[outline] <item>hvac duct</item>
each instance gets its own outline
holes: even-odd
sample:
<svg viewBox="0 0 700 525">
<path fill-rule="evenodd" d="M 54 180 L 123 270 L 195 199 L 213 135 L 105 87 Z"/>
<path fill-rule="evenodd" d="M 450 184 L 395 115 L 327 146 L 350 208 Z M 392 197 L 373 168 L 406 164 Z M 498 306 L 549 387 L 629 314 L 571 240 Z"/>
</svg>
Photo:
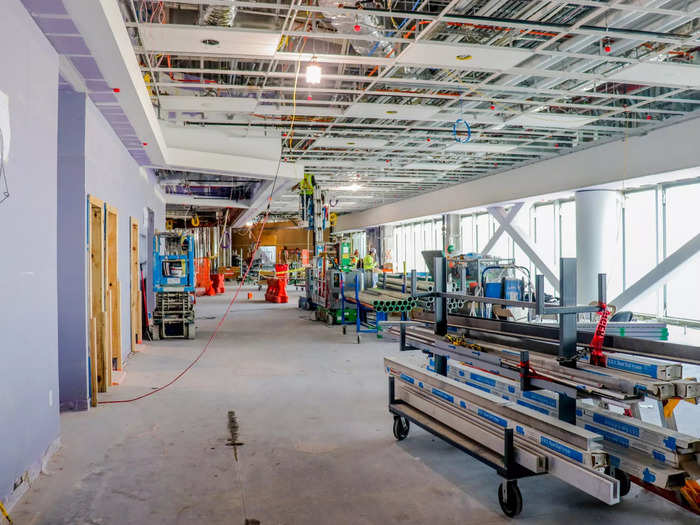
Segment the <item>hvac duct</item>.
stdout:
<svg viewBox="0 0 700 525">
<path fill-rule="evenodd" d="M 208 6 L 201 11 L 199 18 L 199 25 L 222 26 L 232 27 L 233 25 L 236 10 L 235 6 Z"/>
<path fill-rule="evenodd" d="M 392 52 L 393 48 L 391 44 L 387 41 L 382 39 L 382 26 L 378 18 L 367 14 L 340 14 L 333 12 L 322 12 L 324 18 L 331 23 L 338 33 L 347 34 L 355 34 L 365 36 L 371 36 L 377 39 L 373 42 L 368 40 L 349 40 L 352 47 L 359 55 L 368 56 L 380 51 L 381 56 L 385 56 Z M 338 4 L 337 0 L 318 0 L 318 7 L 323 7 L 336 8 Z M 356 31 L 354 26 L 359 26 L 360 30 Z"/>
</svg>

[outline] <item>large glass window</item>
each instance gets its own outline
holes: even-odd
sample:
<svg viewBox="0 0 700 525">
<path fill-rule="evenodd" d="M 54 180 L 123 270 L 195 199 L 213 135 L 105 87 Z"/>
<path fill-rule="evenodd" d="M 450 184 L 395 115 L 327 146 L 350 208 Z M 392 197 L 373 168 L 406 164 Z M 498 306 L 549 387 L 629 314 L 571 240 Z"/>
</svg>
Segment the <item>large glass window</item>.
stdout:
<svg viewBox="0 0 700 525">
<path fill-rule="evenodd" d="M 475 252 L 476 250 L 473 237 L 473 215 L 462 216 L 460 222 L 460 229 L 462 253 L 468 253 Z"/>
<path fill-rule="evenodd" d="M 626 288 L 630 286 L 654 267 L 657 263 L 656 207 L 656 190 L 633 192 L 627 194 L 624 201 L 625 233 L 624 257 L 625 269 L 624 284 Z M 656 315 L 658 310 L 659 286 L 625 307 L 634 311 Z"/>
<path fill-rule="evenodd" d="M 670 255 L 700 232 L 700 225 L 696 219 L 696 208 L 700 202 L 700 184 L 687 185 L 668 187 L 665 192 L 666 236 L 666 256 Z M 667 283 L 666 310 L 666 315 L 673 317 L 692 319 L 700 319 L 700 278 L 698 274 L 698 264 L 700 257 L 696 254 L 670 277 Z"/>
<path fill-rule="evenodd" d="M 568 201 L 560 203 L 560 257 L 576 257 L 576 210 L 575 201 Z"/>
<path fill-rule="evenodd" d="M 489 223 L 489 215 L 486 213 L 481 213 L 476 215 L 476 236 L 477 252 L 481 253 L 490 238 Z"/>
</svg>

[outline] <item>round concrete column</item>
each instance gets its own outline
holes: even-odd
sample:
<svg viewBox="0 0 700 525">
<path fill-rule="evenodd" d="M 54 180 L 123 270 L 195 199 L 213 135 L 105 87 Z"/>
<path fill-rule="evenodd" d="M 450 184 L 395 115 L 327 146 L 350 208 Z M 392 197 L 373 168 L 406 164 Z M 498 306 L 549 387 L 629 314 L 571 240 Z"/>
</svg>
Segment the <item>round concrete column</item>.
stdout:
<svg viewBox="0 0 700 525">
<path fill-rule="evenodd" d="M 576 245 L 577 267 L 577 304 L 587 304 L 598 299 L 598 273 L 607 273 L 608 291 L 617 287 L 614 280 L 617 276 L 616 267 L 620 253 L 619 249 L 621 241 L 618 237 L 618 226 L 621 214 L 621 194 L 613 190 L 584 190 L 575 192 L 576 212 Z M 608 300 L 612 298 L 608 293 Z"/>
</svg>

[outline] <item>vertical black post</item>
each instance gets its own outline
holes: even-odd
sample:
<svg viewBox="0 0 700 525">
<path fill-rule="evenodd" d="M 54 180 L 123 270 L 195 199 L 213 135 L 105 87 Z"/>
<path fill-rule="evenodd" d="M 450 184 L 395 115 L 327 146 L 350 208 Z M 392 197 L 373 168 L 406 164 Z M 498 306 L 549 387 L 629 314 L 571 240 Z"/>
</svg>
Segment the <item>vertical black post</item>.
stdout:
<svg viewBox="0 0 700 525">
<path fill-rule="evenodd" d="M 388 378 L 388 388 L 389 404 L 390 404 L 394 403 L 395 399 L 395 380 L 394 376 L 389 375 Z"/>
<path fill-rule="evenodd" d="M 558 419 L 565 422 L 576 425 L 576 398 L 571 397 L 563 393 L 559 393 L 558 410 Z"/>
<path fill-rule="evenodd" d="M 406 345 L 406 325 L 401 323 L 400 328 L 400 351 L 404 351 L 407 350 Z M 404 320 L 405 314 L 406 313 L 402 313 L 402 320 Z"/>
<path fill-rule="evenodd" d="M 601 272 L 598 276 L 598 302 L 601 304 L 605 304 L 607 301 L 606 297 L 607 295 L 606 274 Z"/>
<path fill-rule="evenodd" d="M 433 354 L 435 365 L 435 372 L 440 375 L 447 376 L 447 356 L 441 355 Z"/>
<path fill-rule="evenodd" d="M 440 295 L 435 297 L 435 335 L 443 336 L 447 334 L 447 299 L 445 295 L 447 288 L 447 260 L 443 257 L 436 257 L 434 261 L 434 291 Z"/>
<path fill-rule="evenodd" d="M 559 313 L 559 361 L 561 365 L 573 368 L 576 368 L 576 360 L 577 330 L 576 326 L 577 318 L 577 313 Z M 576 306 L 577 297 L 576 282 L 576 258 L 560 258 L 560 305 L 563 307 L 571 307 Z"/>
<path fill-rule="evenodd" d="M 519 365 L 520 371 L 520 387 L 521 391 L 526 391 L 530 390 L 530 372 L 529 351 L 520 351 L 520 361 Z"/>
<path fill-rule="evenodd" d="M 505 428 L 504 431 L 504 449 L 503 460 L 506 471 L 506 479 L 510 478 L 513 474 L 515 464 L 514 441 L 513 436 L 514 436 L 512 428 Z"/>
</svg>

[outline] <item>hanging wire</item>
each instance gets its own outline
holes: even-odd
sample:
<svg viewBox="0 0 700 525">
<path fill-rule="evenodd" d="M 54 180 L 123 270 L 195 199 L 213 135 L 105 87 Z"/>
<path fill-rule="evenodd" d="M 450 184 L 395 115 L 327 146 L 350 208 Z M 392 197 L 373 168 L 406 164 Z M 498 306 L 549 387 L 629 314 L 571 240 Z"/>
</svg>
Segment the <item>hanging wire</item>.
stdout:
<svg viewBox="0 0 700 525">
<path fill-rule="evenodd" d="M 5 161 L 4 148 L 4 138 L 1 128 L 0 131 L 0 205 L 9 198 L 10 194 L 4 165 Z"/>
</svg>

